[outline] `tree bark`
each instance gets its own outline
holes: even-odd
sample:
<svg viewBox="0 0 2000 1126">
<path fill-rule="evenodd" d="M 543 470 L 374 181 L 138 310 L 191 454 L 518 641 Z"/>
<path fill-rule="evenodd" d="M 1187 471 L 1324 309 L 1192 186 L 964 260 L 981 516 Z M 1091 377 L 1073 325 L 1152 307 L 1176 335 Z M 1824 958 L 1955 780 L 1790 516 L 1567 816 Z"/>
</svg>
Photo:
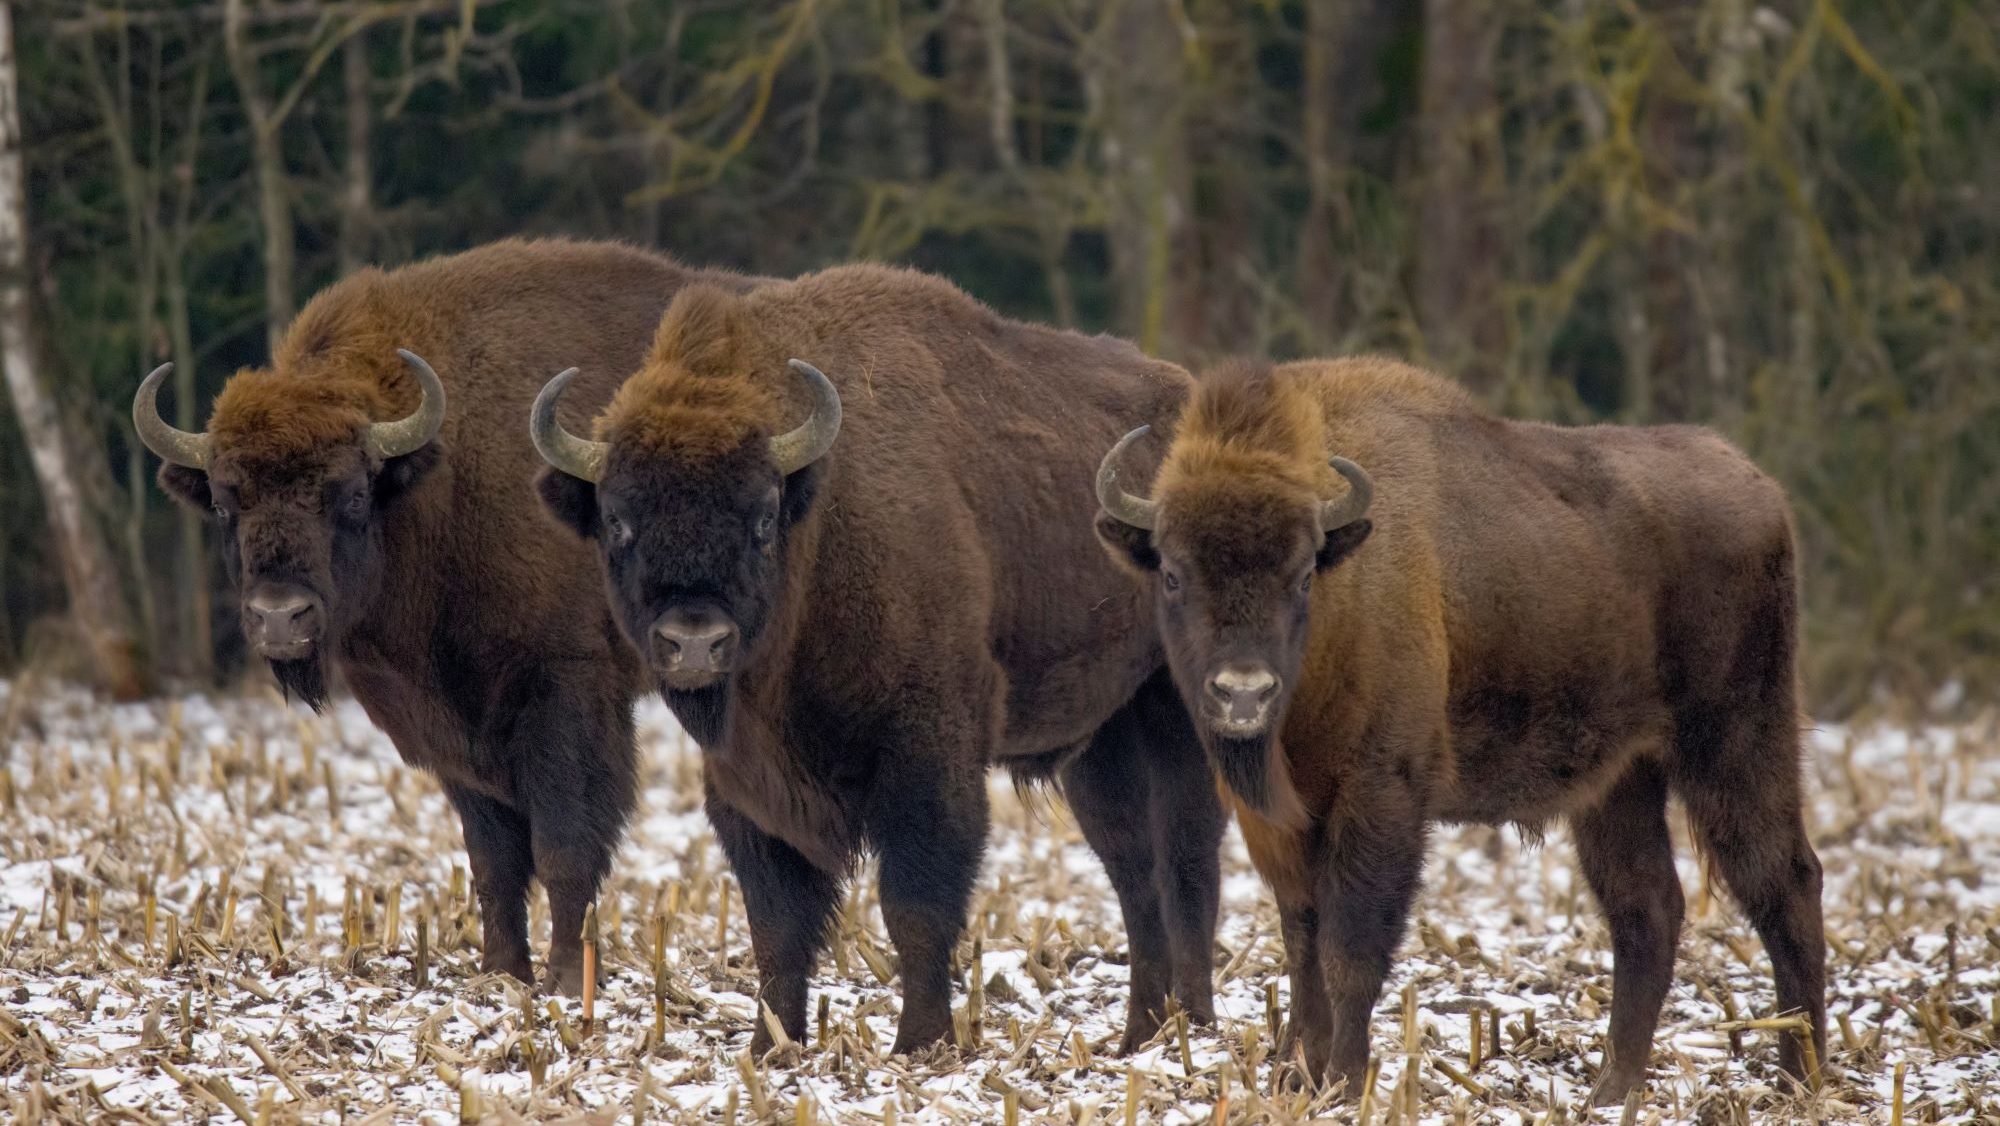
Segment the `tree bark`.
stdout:
<svg viewBox="0 0 2000 1126">
<path fill-rule="evenodd" d="M 1310 351 L 1334 351 L 1353 310 L 1349 307 L 1347 282 L 1354 231 L 1348 189 L 1363 158 L 1360 142 L 1363 116 L 1383 95 L 1378 59 L 1399 25 L 1397 0 L 1307 0 L 1304 14 L 1302 136 L 1309 201 L 1300 228 L 1294 271 L 1301 310 L 1315 337 L 1304 342 Z"/>
<path fill-rule="evenodd" d="M 368 264 L 372 253 L 373 218 L 370 152 L 373 111 L 369 88 L 370 76 L 366 31 L 357 31 L 343 46 L 346 129 L 346 156 L 340 213 L 339 270 L 343 278 Z"/>
<path fill-rule="evenodd" d="M 244 0 L 226 0 L 224 7 L 224 47 L 246 117 L 250 123 L 252 163 L 256 185 L 264 264 L 268 341 L 273 353 L 295 312 L 295 236 L 278 119 L 262 88 L 258 62 L 247 36 Z"/>
<path fill-rule="evenodd" d="M 114 59 L 119 86 L 115 91 L 98 62 L 95 39 L 81 40 L 78 53 L 104 125 L 107 145 L 113 156 L 126 213 L 127 247 L 135 274 L 134 314 L 137 327 L 133 375 L 150 368 L 158 334 L 158 274 L 153 217 L 157 197 L 151 174 L 139 161 L 132 126 L 128 37 L 120 33 Z M 126 525 L 126 551 L 134 579 L 138 618 L 146 651 L 162 661 L 159 621 L 148 573 L 145 537 L 147 498 L 143 458 L 133 457 L 128 467 L 128 506 Z"/>
<path fill-rule="evenodd" d="M 1099 143 L 1107 194 L 1107 228 L 1118 328 L 1150 352 L 1175 352 L 1173 345 L 1202 336 L 1193 224 L 1193 189 L 1185 123 L 1186 68 L 1178 6 L 1169 0 L 1111 0 L 1092 44 L 1089 83 L 1100 127 Z"/>
<path fill-rule="evenodd" d="M 77 629 L 102 687 L 121 700 L 144 693 L 148 679 L 107 536 L 91 515 L 80 484 L 87 472 L 83 459 L 103 454 L 73 441 L 39 369 L 47 350 L 39 332 L 30 291 L 26 182 L 18 97 L 18 76 L 13 37 L 13 4 L 0 4 L 0 361 L 50 519 Z"/>
<path fill-rule="evenodd" d="M 1485 0 L 1426 0 L 1419 137 L 1421 191 L 1415 277 L 1416 311 L 1430 357 L 1479 392 L 1492 393 L 1504 366 L 1505 324 L 1499 289 L 1501 244 L 1496 190 L 1501 173 L 1495 64 L 1501 24 L 1499 8 Z"/>
</svg>

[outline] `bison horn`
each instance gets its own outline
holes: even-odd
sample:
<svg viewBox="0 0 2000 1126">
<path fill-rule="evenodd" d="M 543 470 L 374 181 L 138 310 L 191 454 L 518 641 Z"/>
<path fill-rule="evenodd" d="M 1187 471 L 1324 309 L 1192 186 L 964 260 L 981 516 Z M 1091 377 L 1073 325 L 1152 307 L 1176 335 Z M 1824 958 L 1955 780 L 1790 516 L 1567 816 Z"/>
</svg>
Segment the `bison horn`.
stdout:
<svg viewBox="0 0 2000 1126">
<path fill-rule="evenodd" d="M 1158 502 L 1126 492 L 1119 482 L 1118 464 L 1127 448 L 1150 430 L 1150 426 L 1142 426 L 1126 434 L 1102 460 L 1096 479 L 1097 494 L 1101 505 L 1106 512 L 1123 522 L 1139 529 L 1151 531 L 1157 526 Z"/>
<path fill-rule="evenodd" d="M 384 461 L 409 454 L 429 443 L 439 432 L 446 414 L 446 392 L 441 380 L 425 360 L 409 350 L 398 348 L 398 353 L 416 376 L 421 392 L 420 402 L 412 414 L 398 421 L 372 424 L 368 428 L 366 441 L 372 452 Z"/>
<path fill-rule="evenodd" d="M 594 483 L 601 479 L 610 443 L 577 438 L 562 427 L 556 416 L 557 403 L 571 379 L 578 374 L 578 369 L 573 367 L 562 372 L 549 381 L 538 395 L 531 412 L 530 435 L 537 451 L 553 467 L 569 475 Z"/>
<path fill-rule="evenodd" d="M 1348 482 L 1349 490 L 1343 498 L 1323 502 L 1319 516 L 1320 528 L 1322 535 L 1358 520 L 1366 513 L 1372 502 L 1373 488 L 1371 478 L 1360 466 L 1346 458 L 1335 456 L 1330 459 L 1331 467 Z"/>
<path fill-rule="evenodd" d="M 205 471 L 209 460 L 212 440 L 207 433 L 193 433 L 181 430 L 165 422 L 159 414 L 156 401 L 159 385 L 175 366 L 171 363 L 164 363 L 151 372 L 143 381 L 135 396 L 133 404 L 133 421 L 138 435 L 147 448 L 168 463 Z"/>
<path fill-rule="evenodd" d="M 813 400 L 813 409 L 806 421 L 787 433 L 769 439 L 770 452 L 781 473 L 787 476 L 815 462 L 830 449 L 841 427 L 842 405 L 838 392 L 829 379 L 813 365 L 796 358 L 789 361 L 789 366 L 806 381 Z"/>
</svg>

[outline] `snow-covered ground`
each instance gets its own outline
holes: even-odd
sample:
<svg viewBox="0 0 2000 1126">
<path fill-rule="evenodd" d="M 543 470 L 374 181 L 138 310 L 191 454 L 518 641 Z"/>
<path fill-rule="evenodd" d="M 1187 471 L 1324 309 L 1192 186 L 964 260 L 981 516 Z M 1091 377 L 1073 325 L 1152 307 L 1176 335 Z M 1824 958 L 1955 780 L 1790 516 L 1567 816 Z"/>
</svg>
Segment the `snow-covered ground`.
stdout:
<svg viewBox="0 0 2000 1126">
<path fill-rule="evenodd" d="M 1217 1028 L 1166 1038 L 1130 1059 L 1111 1055 L 1124 1015 L 1123 935 L 1109 886 L 1057 800 L 1019 797 L 996 776 L 994 835 L 975 911 L 984 987 L 977 1046 L 926 1060 L 883 1060 L 897 1005 L 870 879 L 861 880 L 815 986 L 826 1024 L 808 1052 L 746 1058 L 754 970 L 739 901 L 698 805 L 698 758 L 661 707 L 642 709 L 646 797 L 600 907 L 607 981 L 588 1030 L 577 1001 L 528 1000 L 511 983 L 478 975 L 458 824 L 432 780 L 406 767 L 351 703 L 319 718 L 258 695 L 111 708 L 69 688 L 0 686 L 0 1083 L 14 1120 L 172 1119 L 445 1122 L 475 1118 L 755 1122 L 1005 1121 L 1165 1122 L 1243 1122 L 1355 1117 L 1270 1084 L 1266 987 L 1283 988 L 1276 917 L 1233 832 L 1228 845 Z M 1826 869 L 1833 1080 L 1809 1103 L 1779 1092 L 1774 1032 L 1726 1032 L 1725 1022 L 1772 1015 L 1768 964 L 1754 936 L 1681 850 L 1690 913 L 1639 1122 L 1887 1121 L 1899 1069 L 1910 1122 L 2000 1120 L 2000 733 L 1991 725 L 1950 729 L 1815 730 L 1807 739 L 1812 829 Z M 1382 1066 L 1370 1114 L 1402 1120 L 1412 1058 L 1424 1122 L 1575 1121 L 1601 1051 L 1610 987 L 1609 945 L 1559 829 L 1539 848 L 1510 833 L 1471 827 L 1437 834 L 1425 894 L 1372 1031 Z M 1472 1068 L 1470 1026 L 1497 1013 L 1504 1033 Z M 1399 1000 L 1413 988 L 1419 1043 L 1407 1044 Z M 420 922 L 429 952 L 420 984 L 414 950 Z M 546 948 L 547 919 L 537 904 L 537 950 Z M 665 924 L 657 987 L 653 949 Z"/>
</svg>

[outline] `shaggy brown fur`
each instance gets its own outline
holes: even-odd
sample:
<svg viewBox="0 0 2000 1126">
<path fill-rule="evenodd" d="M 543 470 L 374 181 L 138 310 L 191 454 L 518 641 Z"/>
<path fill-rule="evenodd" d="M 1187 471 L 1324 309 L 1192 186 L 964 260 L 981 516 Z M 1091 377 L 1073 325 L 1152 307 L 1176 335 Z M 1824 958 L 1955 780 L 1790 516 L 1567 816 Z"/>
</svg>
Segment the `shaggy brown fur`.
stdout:
<svg viewBox="0 0 2000 1126">
<path fill-rule="evenodd" d="M 1119 556 L 1164 573 L 1159 613 L 1174 672 L 1223 777 L 1248 777 L 1235 798 L 1248 846 L 1281 905 L 1294 988 L 1293 1034 L 1315 1072 L 1357 1078 L 1367 1060 L 1367 1023 L 1417 886 L 1429 821 L 1571 823 L 1584 873 L 1607 913 L 1615 955 L 1611 1040 L 1596 1098 L 1614 1103 L 1643 1078 L 1654 1024 L 1669 983 L 1683 907 L 1664 812 L 1669 791 L 1681 796 L 1702 844 L 1763 938 L 1775 969 L 1779 1009 L 1807 1016 L 1823 1055 L 1824 966 L 1819 864 L 1804 831 L 1800 800 L 1794 550 L 1788 506 L 1779 488 L 1717 435 L 1691 427 L 1570 429 L 1491 418 L 1449 383 L 1391 360 L 1361 359 L 1226 369 L 1203 380 L 1155 483 L 1158 517 L 1152 534 L 1100 516 L 1100 532 Z M 1279 687 L 1272 739 L 1229 738 L 1200 708 L 1223 659 L 1274 671 Z M 1363 521 L 1320 535 L 1313 506 L 1344 488 L 1327 464 L 1335 453 L 1359 462 L 1373 477 L 1376 500 Z M 1782 1062 L 1799 1075 L 1800 1048 L 1787 1037 Z"/>
<path fill-rule="evenodd" d="M 609 398 L 615 374 L 637 363 L 672 293 L 695 278 L 741 289 L 749 280 L 683 268 L 667 258 L 618 245 L 512 240 L 391 271 L 365 270 L 319 293 L 288 330 L 271 369 L 239 372 L 214 402 L 209 472 L 166 465 L 161 481 L 186 503 L 217 512 L 230 576 L 245 594 L 263 584 L 308 591 L 325 607 L 325 635 L 308 658 L 272 662 L 282 684 L 317 707 L 326 693 L 326 657 L 335 660 L 358 700 L 408 761 L 438 774 L 461 817 L 484 921 L 484 965 L 532 981 L 525 902 L 531 876 L 546 886 L 554 919 L 551 979 L 572 993 L 581 987 L 580 919 L 607 868 L 634 798 L 633 697 L 643 686 L 637 661 L 609 619 L 590 552 L 553 528 L 528 491 L 538 461 L 525 430 L 529 404 L 548 375 L 571 362 L 594 372 L 575 397 L 578 416 Z M 448 414 L 437 439 L 417 452 L 378 465 L 361 442 L 367 424 L 409 415 L 421 394 L 396 349 L 408 348 L 427 358 L 448 388 Z"/>
<path fill-rule="evenodd" d="M 1007 321 L 942 280 L 905 270 L 853 265 L 737 296 L 707 287 L 683 291 L 663 321 L 650 357 L 598 420 L 596 435 L 612 444 L 598 485 L 552 470 L 543 497 L 604 552 L 613 602 L 628 635 L 659 666 L 679 653 L 654 641 L 657 623 L 676 613 L 727 621 L 740 638 L 729 677 L 712 687 L 677 691 L 662 679 L 662 693 L 703 747 L 710 815 L 744 890 L 765 999 L 790 1037 L 804 1038 L 807 979 L 837 907 L 839 887 L 864 846 L 880 854 L 883 917 L 902 959 L 904 1005 L 896 1050 L 918 1049 L 950 1034 L 949 954 L 961 931 L 985 836 L 987 764 L 1056 773 L 1120 896 L 1132 950 L 1126 1045 L 1140 1044 L 1158 1028 L 1170 990 L 1199 1019 L 1209 1015 L 1221 811 L 1145 612 L 1145 588 L 1107 562 L 1087 531 L 1096 452 L 1137 418 L 1167 422 L 1188 391 L 1188 375 L 1123 343 Z M 829 454 L 781 479 L 766 441 L 805 418 L 809 402 L 786 362 L 795 356 L 822 368 L 841 391 L 845 422 Z"/>
</svg>

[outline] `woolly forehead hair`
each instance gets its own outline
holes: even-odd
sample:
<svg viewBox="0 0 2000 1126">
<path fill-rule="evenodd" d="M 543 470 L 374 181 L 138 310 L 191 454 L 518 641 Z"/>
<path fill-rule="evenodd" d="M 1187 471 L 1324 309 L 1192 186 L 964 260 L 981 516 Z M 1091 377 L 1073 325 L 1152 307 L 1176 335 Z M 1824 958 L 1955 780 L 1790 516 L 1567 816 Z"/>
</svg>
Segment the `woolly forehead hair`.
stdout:
<svg viewBox="0 0 2000 1126">
<path fill-rule="evenodd" d="M 770 434 L 777 407 L 773 397 L 746 375 L 696 375 L 673 363 L 655 363 L 628 379 L 596 422 L 597 439 L 653 455 L 700 462 L 722 458 L 756 437 Z"/>
<path fill-rule="evenodd" d="M 383 396 L 379 390 L 364 380 L 300 377 L 264 370 L 243 370 L 230 380 L 215 401 L 208 428 L 222 454 L 259 461 L 292 461 L 332 446 L 350 444 L 381 408 Z"/>
<path fill-rule="evenodd" d="M 354 440 L 367 423 L 402 417 L 416 407 L 421 391 L 396 350 L 414 340 L 439 338 L 425 323 L 426 311 L 406 294 L 400 301 L 380 272 L 370 268 L 320 293 L 300 313 L 275 350 L 272 368 L 241 370 L 216 398 L 208 428 L 224 454 L 257 460 L 289 460 Z"/>
<path fill-rule="evenodd" d="M 1205 482 L 1216 483 L 1218 478 L 1262 480 L 1313 493 L 1328 487 L 1323 420 L 1308 387 L 1265 364 L 1236 363 L 1203 375 L 1178 426 L 1178 432 L 1161 471 L 1156 496 Z"/>
</svg>

